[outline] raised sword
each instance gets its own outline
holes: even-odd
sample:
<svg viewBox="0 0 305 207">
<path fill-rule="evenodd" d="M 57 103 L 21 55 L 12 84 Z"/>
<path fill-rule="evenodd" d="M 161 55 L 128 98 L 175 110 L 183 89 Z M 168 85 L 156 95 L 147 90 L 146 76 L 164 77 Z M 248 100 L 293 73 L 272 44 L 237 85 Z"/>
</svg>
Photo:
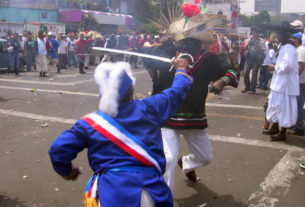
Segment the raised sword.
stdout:
<svg viewBox="0 0 305 207">
<path fill-rule="evenodd" d="M 92 47 L 93 50 L 96 50 L 105 52 L 122 54 L 126 55 L 130 55 L 147 58 L 157 60 L 164 62 L 170 63 L 172 66 L 170 69 L 170 71 L 173 69 L 173 62 L 176 57 L 170 58 L 166 58 L 158 56 L 135 52 L 125 50 L 121 50 L 109 48 L 97 47 Z M 180 53 L 178 57 L 178 58 L 182 57 L 187 58 L 191 59 L 190 60 L 189 68 L 192 68 L 192 64 L 194 63 L 194 59 L 193 59 L 192 55 L 191 55 L 187 53 Z"/>
</svg>

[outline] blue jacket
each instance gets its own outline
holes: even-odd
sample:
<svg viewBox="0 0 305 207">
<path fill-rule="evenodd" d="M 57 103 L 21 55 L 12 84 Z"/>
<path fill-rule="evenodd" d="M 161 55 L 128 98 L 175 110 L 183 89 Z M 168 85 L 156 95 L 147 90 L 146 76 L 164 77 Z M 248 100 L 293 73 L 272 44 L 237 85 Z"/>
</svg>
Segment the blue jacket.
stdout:
<svg viewBox="0 0 305 207">
<path fill-rule="evenodd" d="M 51 45 L 50 56 L 52 58 L 57 58 L 58 54 L 58 49 L 60 45 L 58 41 L 55 39 L 53 38 L 49 41 Z"/>
<path fill-rule="evenodd" d="M 53 142 L 49 151 L 51 161 L 56 172 L 64 176 L 70 175 L 72 165 L 71 161 L 76 157 L 78 152 L 88 147 L 88 157 L 90 166 L 95 173 L 106 171 L 102 175 L 99 184 L 99 188 L 102 192 L 108 192 L 100 195 L 102 206 L 138 206 L 139 197 L 141 193 L 140 189 L 144 188 L 148 191 L 155 202 L 156 206 L 172 206 L 172 195 L 161 175 L 153 176 L 146 173 L 134 174 L 131 172 L 107 172 L 107 170 L 129 166 L 146 167 L 142 163 L 122 150 L 94 129 L 84 120 L 80 118 L 72 128 L 64 132 Z M 130 133 L 142 141 L 155 155 L 155 157 L 161 167 L 162 173 L 164 173 L 166 162 L 164 154 L 161 133 L 161 128 L 166 122 L 171 117 L 177 112 L 191 87 L 191 78 L 183 70 L 177 70 L 172 87 L 163 91 L 162 93 L 140 100 L 131 101 L 120 105 L 119 110 L 119 114 L 114 119 Z M 128 190 L 129 194 L 118 195 L 120 190 L 112 187 L 113 183 L 117 183 L 120 188 Z M 160 192 L 165 193 L 160 196 Z"/>
</svg>

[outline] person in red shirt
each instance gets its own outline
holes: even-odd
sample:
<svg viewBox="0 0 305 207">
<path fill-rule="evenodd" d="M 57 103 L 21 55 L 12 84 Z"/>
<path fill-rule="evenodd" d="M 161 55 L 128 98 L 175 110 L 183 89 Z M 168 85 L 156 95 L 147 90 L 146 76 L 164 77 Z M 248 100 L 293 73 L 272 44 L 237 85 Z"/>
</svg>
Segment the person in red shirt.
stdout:
<svg viewBox="0 0 305 207">
<path fill-rule="evenodd" d="M 75 53 L 77 55 L 79 63 L 79 73 L 82 74 L 87 73 L 84 70 L 84 65 L 87 49 L 88 42 L 85 40 L 84 35 L 82 32 L 80 35 L 80 39 L 76 42 Z"/>
</svg>

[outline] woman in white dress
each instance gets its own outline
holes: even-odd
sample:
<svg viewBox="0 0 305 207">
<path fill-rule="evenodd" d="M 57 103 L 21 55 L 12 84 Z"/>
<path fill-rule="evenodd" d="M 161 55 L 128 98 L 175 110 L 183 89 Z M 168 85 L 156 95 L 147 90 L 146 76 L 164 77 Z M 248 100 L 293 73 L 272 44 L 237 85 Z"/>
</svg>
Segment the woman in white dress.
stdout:
<svg viewBox="0 0 305 207">
<path fill-rule="evenodd" d="M 286 139 L 286 129 L 296 124 L 297 118 L 297 97 L 299 94 L 299 85 L 298 62 L 298 57 L 296 49 L 294 45 L 294 40 L 290 38 L 293 31 L 288 22 L 283 22 L 277 30 L 279 36 L 279 40 L 281 44 L 280 50 L 276 62 L 270 87 L 271 89 L 269 96 L 268 109 L 267 107 L 266 117 L 268 121 L 274 123 L 269 131 L 271 135 L 271 141 L 282 141 Z M 278 130 L 279 126 L 281 127 L 281 131 Z"/>
</svg>

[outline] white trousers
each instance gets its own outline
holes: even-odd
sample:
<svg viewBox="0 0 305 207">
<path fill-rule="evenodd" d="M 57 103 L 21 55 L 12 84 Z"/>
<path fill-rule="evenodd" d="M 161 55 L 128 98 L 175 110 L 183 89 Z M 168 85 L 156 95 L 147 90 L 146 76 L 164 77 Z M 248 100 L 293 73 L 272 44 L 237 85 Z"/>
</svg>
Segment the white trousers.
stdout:
<svg viewBox="0 0 305 207">
<path fill-rule="evenodd" d="M 175 182 L 175 171 L 177 164 L 179 153 L 179 139 L 181 135 L 186 142 L 190 154 L 182 157 L 182 162 L 183 172 L 186 173 L 191 171 L 201 166 L 204 166 L 210 163 L 212 159 L 212 155 L 210 142 L 207 131 L 206 129 L 200 129 L 182 130 L 167 128 L 162 128 L 162 136 L 164 148 L 164 151 L 167 163 L 166 164 L 166 170 L 163 176 L 166 182 L 172 191 L 173 193 Z"/>
<path fill-rule="evenodd" d="M 84 67 L 89 67 L 89 66 L 90 56 L 91 58 L 90 54 L 86 53 L 84 64 Z"/>
<path fill-rule="evenodd" d="M 100 64 L 101 60 L 100 59 L 100 55 L 95 55 L 95 64 L 98 65 Z"/>
<path fill-rule="evenodd" d="M 38 54 L 35 59 L 36 63 L 36 67 L 38 72 L 46 72 L 48 71 L 48 67 L 47 65 L 48 63 L 46 55 L 44 55 Z"/>
<path fill-rule="evenodd" d="M 282 127 L 288 128 L 295 125 L 297 121 L 298 115 L 297 96 L 288 95 L 285 93 L 281 93 L 271 90 L 269 96 L 268 107 L 266 113 L 266 117 L 269 122 L 275 123 L 279 123 L 279 126 Z"/>
<path fill-rule="evenodd" d="M 143 188 L 141 195 L 141 202 L 140 207 L 153 207 L 155 206 L 154 203 L 153 199 L 151 197 L 148 192 L 144 189 Z"/>
</svg>

